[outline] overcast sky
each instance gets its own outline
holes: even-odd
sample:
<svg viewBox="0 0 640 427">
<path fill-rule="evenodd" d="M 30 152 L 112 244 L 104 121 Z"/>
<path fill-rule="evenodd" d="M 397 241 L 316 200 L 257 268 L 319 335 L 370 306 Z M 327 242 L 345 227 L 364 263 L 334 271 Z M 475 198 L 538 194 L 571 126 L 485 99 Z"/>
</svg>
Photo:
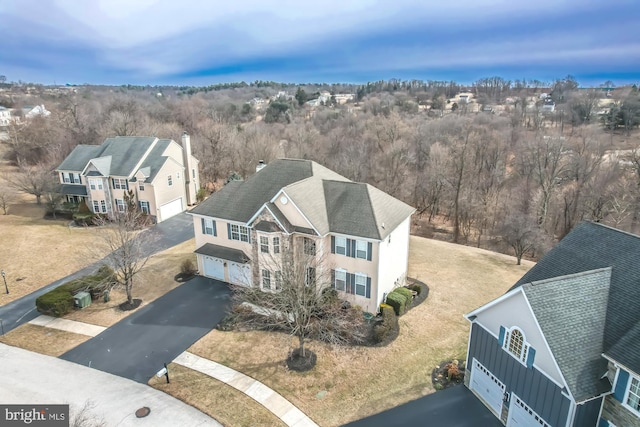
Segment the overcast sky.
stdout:
<svg viewBox="0 0 640 427">
<path fill-rule="evenodd" d="M 216 82 L 270 80 L 298 83 L 307 82 L 342 82 L 357 83 L 390 78 L 457 81 L 469 84 L 478 78 L 497 75 L 510 79 L 534 79 L 549 81 L 572 74 L 584 85 L 601 83 L 608 80 L 621 84 L 640 80 L 640 0 L 314 0 L 0 0 L 0 73 L 10 81 L 30 81 L 42 83 L 147 84 L 211 84 Z"/>
</svg>

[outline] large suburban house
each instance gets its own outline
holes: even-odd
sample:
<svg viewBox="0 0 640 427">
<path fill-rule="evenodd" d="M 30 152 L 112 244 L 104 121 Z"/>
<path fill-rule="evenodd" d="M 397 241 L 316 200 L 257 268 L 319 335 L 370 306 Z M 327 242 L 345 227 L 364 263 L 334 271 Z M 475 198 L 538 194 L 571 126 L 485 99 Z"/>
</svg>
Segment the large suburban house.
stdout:
<svg viewBox="0 0 640 427">
<path fill-rule="evenodd" d="M 514 285 L 506 294 L 466 315 L 471 324 L 465 383 L 506 426 L 584 427 L 640 427 L 640 265 L 640 237 L 595 223 L 585 222 L 580 224 Z"/>
<path fill-rule="evenodd" d="M 290 256 L 295 262 L 306 263 L 309 259 L 322 261 L 308 264 L 305 281 L 315 284 L 318 277 L 326 278 L 323 283 L 338 290 L 342 297 L 370 312 L 375 312 L 392 289 L 405 283 L 407 271 L 410 222 L 413 208 L 368 184 L 353 182 L 313 161 L 293 159 L 278 159 L 265 166 L 260 164 L 256 173 L 245 181 L 231 181 L 227 185 L 190 211 L 194 220 L 196 249 L 199 271 L 205 276 L 237 285 L 258 286 L 267 291 L 277 291 L 281 285 L 283 256 Z"/>
<path fill-rule="evenodd" d="M 200 186 L 197 159 L 191 155 L 190 138 L 186 131 L 182 136 L 182 146 L 170 139 L 161 139 L 154 137 L 118 137 L 108 138 L 100 145 L 78 145 L 56 169 L 59 174 L 60 184 L 59 192 L 63 194 L 67 202 L 78 203 L 84 201 L 93 212 L 107 215 L 126 210 L 125 192 L 132 191 L 141 210 L 151 216 L 156 222 L 160 222 L 186 210 L 188 205 L 196 204 L 196 194 Z"/>
</svg>

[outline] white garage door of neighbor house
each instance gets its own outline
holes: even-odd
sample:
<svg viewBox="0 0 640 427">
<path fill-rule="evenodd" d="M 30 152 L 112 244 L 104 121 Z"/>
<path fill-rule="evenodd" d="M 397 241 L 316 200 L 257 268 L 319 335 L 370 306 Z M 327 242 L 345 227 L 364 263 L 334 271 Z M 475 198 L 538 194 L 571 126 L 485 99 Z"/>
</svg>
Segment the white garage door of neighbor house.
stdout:
<svg viewBox="0 0 640 427">
<path fill-rule="evenodd" d="M 228 262 L 229 272 L 229 280 L 232 284 L 248 286 L 251 284 L 251 270 L 249 264 L 240 264 L 233 262 Z"/>
<path fill-rule="evenodd" d="M 540 416 L 533 411 L 519 398 L 514 394 L 512 393 L 507 424 L 507 427 L 550 427 Z"/>
<path fill-rule="evenodd" d="M 505 389 L 505 385 L 501 382 L 489 371 L 474 358 L 470 382 L 470 388 L 477 393 L 498 416 L 501 414 Z"/>
<path fill-rule="evenodd" d="M 220 259 L 206 256 L 203 256 L 203 265 L 204 275 L 211 278 L 224 281 L 224 261 Z"/>
<path fill-rule="evenodd" d="M 160 206 L 159 210 L 160 212 L 160 220 L 163 221 L 182 212 L 182 197 L 173 201 Z"/>
</svg>

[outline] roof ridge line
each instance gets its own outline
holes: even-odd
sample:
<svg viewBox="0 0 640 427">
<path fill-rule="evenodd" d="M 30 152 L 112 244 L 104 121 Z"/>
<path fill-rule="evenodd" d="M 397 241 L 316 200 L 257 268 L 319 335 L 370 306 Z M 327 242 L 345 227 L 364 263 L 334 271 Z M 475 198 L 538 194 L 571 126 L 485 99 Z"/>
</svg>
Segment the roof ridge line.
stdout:
<svg viewBox="0 0 640 427">
<path fill-rule="evenodd" d="M 589 220 L 584 221 L 584 222 L 599 226 L 608 229 L 627 235 L 633 237 L 640 239 L 640 235 L 635 234 L 633 233 L 618 229 L 608 225 L 597 222 L 590 220 Z"/>
<path fill-rule="evenodd" d="M 546 284 L 550 282 L 555 282 L 561 279 L 573 278 L 583 276 L 590 275 L 606 271 L 611 271 L 613 267 L 609 266 L 608 267 L 604 267 L 591 270 L 582 271 L 577 273 L 573 273 L 559 276 L 555 276 L 551 278 L 525 283 L 520 286 L 528 285 L 535 286 Z"/>
</svg>

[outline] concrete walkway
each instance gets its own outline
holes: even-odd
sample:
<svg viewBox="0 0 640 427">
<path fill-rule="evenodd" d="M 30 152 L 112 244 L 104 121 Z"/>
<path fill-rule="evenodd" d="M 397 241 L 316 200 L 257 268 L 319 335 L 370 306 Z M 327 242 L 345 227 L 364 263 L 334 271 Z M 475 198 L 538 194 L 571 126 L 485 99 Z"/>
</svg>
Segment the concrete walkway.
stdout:
<svg viewBox="0 0 640 427">
<path fill-rule="evenodd" d="M 45 315 L 40 315 L 40 316 L 29 321 L 28 323 L 34 325 L 51 328 L 83 335 L 94 337 L 107 329 L 104 327 L 75 321 L 61 318 L 57 318 Z"/>
<path fill-rule="evenodd" d="M 220 364 L 185 351 L 172 361 L 187 368 L 198 371 L 235 388 L 258 402 L 289 426 L 294 427 L 318 427 L 315 423 L 306 415 L 278 393 L 253 378 Z M 55 318 L 48 316 L 42 315 L 28 323 L 90 336 L 96 336 L 107 328 L 71 320 Z"/>
<path fill-rule="evenodd" d="M 173 362 L 188 368 L 201 372 L 237 389 L 255 400 L 279 418 L 286 424 L 291 427 L 318 427 L 315 423 L 301 411 L 275 391 L 258 381 L 246 375 L 218 363 L 198 356 L 188 352 L 184 352 L 176 358 Z"/>
<path fill-rule="evenodd" d="M 167 427 L 186 426 L 210 426 L 221 427 L 220 423 L 203 413 L 163 392 L 142 384 L 94 369 L 82 366 L 53 357 L 39 354 L 0 343 L 0 379 L 0 403 L 5 404 L 70 404 L 71 414 L 79 412 L 87 403 L 94 406 L 87 412 L 93 421 L 102 421 L 90 425 Z M 151 408 L 150 414 L 144 418 L 136 418 L 135 411 L 144 406 Z"/>
</svg>

